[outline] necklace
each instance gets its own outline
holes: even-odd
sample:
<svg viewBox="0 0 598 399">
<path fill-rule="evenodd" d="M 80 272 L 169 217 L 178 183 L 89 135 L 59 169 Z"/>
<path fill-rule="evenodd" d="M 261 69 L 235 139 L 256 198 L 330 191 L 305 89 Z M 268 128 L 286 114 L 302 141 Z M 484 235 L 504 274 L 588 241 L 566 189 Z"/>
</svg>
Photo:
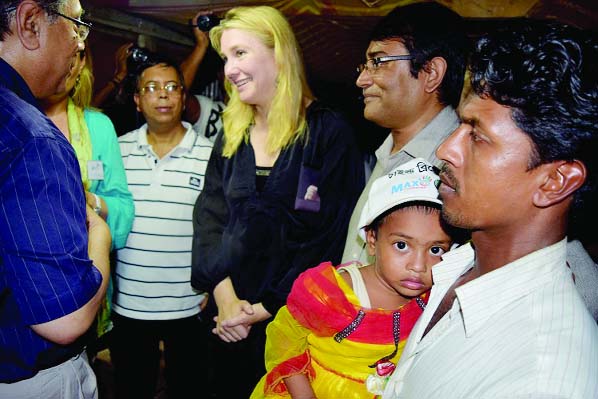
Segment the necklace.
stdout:
<svg viewBox="0 0 598 399">
<path fill-rule="evenodd" d="M 391 359 L 395 357 L 398 351 L 398 345 L 400 338 L 400 327 L 401 313 L 399 310 L 393 312 L 393 331 L 394 351 L 390 354 L 380 359 L 368 367 L 376 369 L 375 371 L 368 376 L 365 382 L 367 391 L 376 395 L 381 395 L 383 394 L 388 381 L 396 366 L 391 360 Z M 423 312 L 426 306 L 425 302 L 420 297 L 416 298 L 416 303 Z"/>
<path fill-rule="evenodd" d="M 380 359 L 373 364 L 367 367 L 375 368 L 380 364 L 388 362 L 395 356 L 398 351 L 398 345 L 400 338 L 400 329 L 401 311 L 397 310 L 392 313 L 393 319 L 393 327 L 392 331 L 393 333 L 394 351 L 390 354 Z M 334 335 L 334 340 L 339 343 L 351 335 L 360 325 L 366 315 L 364 311 L 360 309 L 353 321 L 342 330 Z M 426 306 L 425 302 L 419 297 L 414 300 L 423 312 Z"/>
</svg>

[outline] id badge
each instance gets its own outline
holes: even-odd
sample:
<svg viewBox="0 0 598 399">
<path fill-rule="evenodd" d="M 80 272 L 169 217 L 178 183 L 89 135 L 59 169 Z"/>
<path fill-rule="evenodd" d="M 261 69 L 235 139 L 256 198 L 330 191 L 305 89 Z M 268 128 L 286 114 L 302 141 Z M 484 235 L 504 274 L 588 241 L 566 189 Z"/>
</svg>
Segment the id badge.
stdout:
<svg viewBox="0 0 598 399">
<path fill-rule="evenodd" d="M 104 170 L 102 161 L 98 160 L 90 160 L 87 164 L 88 179 L 91 180 L 104 180 Z"/>
</svg>

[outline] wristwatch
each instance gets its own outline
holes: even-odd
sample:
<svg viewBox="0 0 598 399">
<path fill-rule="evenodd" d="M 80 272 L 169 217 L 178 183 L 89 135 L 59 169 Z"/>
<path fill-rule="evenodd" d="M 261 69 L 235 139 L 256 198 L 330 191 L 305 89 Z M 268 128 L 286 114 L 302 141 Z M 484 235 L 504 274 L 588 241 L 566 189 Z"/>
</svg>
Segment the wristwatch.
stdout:
<svg viewBox="0 0 598 399">
<path fill-rule="evenodd" d="M 102 209 L 101 201 L 99 197 L 99 196 L 94 193 L 92 193 L 95 199 L 95 204 L 93 208 L 94 212 L 99 215 Z"/>
</svg>

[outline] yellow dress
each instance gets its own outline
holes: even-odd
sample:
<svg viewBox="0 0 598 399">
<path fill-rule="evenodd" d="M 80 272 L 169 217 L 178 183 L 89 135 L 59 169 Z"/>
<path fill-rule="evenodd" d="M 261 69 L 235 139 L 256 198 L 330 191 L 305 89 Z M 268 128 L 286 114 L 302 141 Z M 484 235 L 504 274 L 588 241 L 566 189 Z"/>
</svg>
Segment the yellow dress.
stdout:
<svg viewBox="0 0 598 399">
<path fill-rule="evenodd" d="M 268 326 L 265 356 L 267 373 L 254 389 L 251 398 L 290 398 L 283 379 L 299 373 L 306 374 L 318 399 L 328 399 L 375 398 L 374 394 L 367 391 L 365 383 L 368 376 L 376 372 L 375 363 L 384 358 L 395 364 L 401 353 L 407 337 L 425 305 L 428 293 L 394 311 L 363 308 L 354 292 L 330 263 L 324 263 L 301 274 L 296 281 L 288 298 L 287 305 L 280 309 L 275 318 Z"/>
</svg>

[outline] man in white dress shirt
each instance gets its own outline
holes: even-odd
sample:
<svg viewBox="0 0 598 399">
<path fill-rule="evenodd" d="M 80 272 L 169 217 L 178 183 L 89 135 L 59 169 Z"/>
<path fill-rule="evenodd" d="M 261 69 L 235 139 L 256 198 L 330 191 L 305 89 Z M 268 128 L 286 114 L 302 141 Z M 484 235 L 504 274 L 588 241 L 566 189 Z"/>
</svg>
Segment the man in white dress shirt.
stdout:
<svg viewBox="0 0 598 399">
<path fill-rule="evenodd" d="M 479 40 L 471 60 L 472 91 L 459 109 L 461 124 L 437 150 L 437 155 L 445 164 L 442 170 L 440 191 L 445 219 L 452 224 L 472 230 L 472 244 L 447 253 L 433 271 L 434 285 L 427 308 L 412 332 L 397 368 L 386 386 L 383 398 L 580 398 L 598 398 L 598 328 L 575 287 L 572 273 L 566 262 L 566 236 L 571 214 L 595 203 L 598 167 L 595 155 L 598 143 L 598 42 L 588 34 L 561 25 L 526 21 Z"/>
<path fill-rule="evenodd" d="M 434 154 L 437 147 L 459 125 L 455 110 L 460 100 L 466 63 L 467 42 L 463 29 L 464 22 L 459 15 L 447 7 L 435 2 L 424 2 L 398 6 L 379 21 L 371 33 L 369 45 L 365 52 L 365 62 L 358 67 L 359 75 L 355 84 L 361 88 L 364 99 L 364 118 L 390 130 L 386 139 L 376 151 L 376 164 L 354 209 L 351 217 L 342 258 L 342 263 L 357 260 L 367 265 L 374 260 L 367 252 L 365 243 L 358 234 L 359 229 L 358 222 L 373 182 L 378 178 L 418 156 L 437 166 L 439 162 Z"/>
</svg>

